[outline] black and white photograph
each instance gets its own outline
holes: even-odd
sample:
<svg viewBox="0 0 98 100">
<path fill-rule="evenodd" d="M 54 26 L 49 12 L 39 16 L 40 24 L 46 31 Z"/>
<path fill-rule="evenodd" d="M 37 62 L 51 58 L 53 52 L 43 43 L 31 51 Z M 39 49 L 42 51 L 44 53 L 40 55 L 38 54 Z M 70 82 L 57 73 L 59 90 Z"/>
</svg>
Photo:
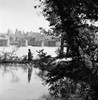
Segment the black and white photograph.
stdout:
<svg viewBox="0 0 98 100">
<path fill-rule="evenodd" d="M 0 100 L 98 100 L 98 0 L 0 0 Z"/>
</svg>

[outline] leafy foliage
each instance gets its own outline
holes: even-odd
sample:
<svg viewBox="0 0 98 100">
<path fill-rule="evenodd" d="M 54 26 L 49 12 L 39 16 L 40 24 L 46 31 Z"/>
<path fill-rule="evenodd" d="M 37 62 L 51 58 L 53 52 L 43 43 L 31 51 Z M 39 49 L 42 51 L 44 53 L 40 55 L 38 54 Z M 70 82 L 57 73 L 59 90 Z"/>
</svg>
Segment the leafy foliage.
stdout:
<svg viewBox="0 0 98 100">
<path fill-rule="evenodd" d="M 45 53 L 44 50 L 43 49 L 38 51 L 37 50 L 38 56 L 39 62 L 38 60 L 37 66 L 39 66 L 42 70 L 46 70 L 49 66 L 47 65 L 50 65 L 53 60 L 55 60 L 50 56 L 52 55 L 47 55 L 46 51 Z"/>
<path fill-rule="evenodd" d="M 65 41 L 67 45 L 67 47 L 66 58 L 69 54 L 72 59 L 72 61 L 68 61 L 54 62 L 56 63 L 51 62 L 51 64 L 47 66 L 52 66 L 52 70 L 48 71 L 46 82 L 50 84 L 51 86 L 50 91 L 52 90 L 55 92 L 57 86 L 59 85 L 59 88 L 57 92 L 58 94 L 60 89 L 61 91 L 62 85 L 62 80 L 65 78 L 70 79 L 70 82 L 73 81 L 72 84 L 74 83 L 76 84 L 81 83 L 85 83 L 85 89 L 83 89 L 83 90 L 85 94 L 83 95 L 85 100 L 89 100 L 90 99 L 89 97 L 91 96 L 93 100 L 97 100 L 98 98 L 97 94 L 98 90 L 98 65 L 96 62 L 95 58 L 97 50 L 97 47 L 95 43 L 94 42 L 95 34 L 95 30 L 96 28 L 93 23 L 95 23 L 98 19 L 98 1 L 96 0 L 41 0 L 41 4 L 43 7 L 43 14 L 45 17 L 50 23 L 51 29 L 53 30 L 54 34 L 61 35 L 63 34 L 62 45 Z M 64 89 L 64 93 L 66 93 L 66 86 Z M 90 87 L 88 91 L 86 91 L 88 87 Z M 88 21 L 91 23 L 90 25 L 88 22 Z M 79 84 L 82 86 L 83 86 L 83 84 Z M 66 80 L 63 81 L 66 83 Z M 63 95 L 62 91 L 61 94 L 62 95 Z M 71 86 L 70 88 L 67 89 L 71 89 Z"/>
</svg>

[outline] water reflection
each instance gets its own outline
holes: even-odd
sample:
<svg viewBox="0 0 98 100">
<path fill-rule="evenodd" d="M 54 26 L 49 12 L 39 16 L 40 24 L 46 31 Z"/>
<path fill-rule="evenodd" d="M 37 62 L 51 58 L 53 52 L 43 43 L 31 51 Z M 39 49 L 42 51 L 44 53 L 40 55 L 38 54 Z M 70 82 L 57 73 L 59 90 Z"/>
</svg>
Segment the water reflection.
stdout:
<svg viewBox="0 0 98 100">
<path fill-rule="evenodd" d="M 38 68 L 35 69 L 33 66 L 35 66 L 30 64 L 25 65 L 13 64 L 2 64 L 4 65 L 0 65 L 0 100 L 26 100 L 31 99 L 29 100 L 38 99 L 41 95 L 46 94 L 48 94 L 48 88 L 46 85 L 45 88 L 43 84 L 42 86 L 42 82 L 39 77 L 36 73 L 39 73 L 40 72 Z"/>
<path fill-rule="evenodd" d="M 32 65 L 29 65 L 28 68 L 28 82 L 30 82 L 32 73 Z"/>
</svg>

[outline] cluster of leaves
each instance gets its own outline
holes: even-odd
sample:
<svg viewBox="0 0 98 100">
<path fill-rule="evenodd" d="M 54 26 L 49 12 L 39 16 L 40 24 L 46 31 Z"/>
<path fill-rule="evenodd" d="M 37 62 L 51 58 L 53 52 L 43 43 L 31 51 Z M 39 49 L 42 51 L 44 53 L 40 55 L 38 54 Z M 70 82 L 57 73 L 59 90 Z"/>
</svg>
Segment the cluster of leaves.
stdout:
<svg viewBox="0 0 98 100">
<path fill-rule="evenodd" d="M 87 40 L 92 38 L 92 34 L 88 32 L 88 31 L 86 32 L 80 33 L 80 36 L 84 42 L 80 42 L 83 48 L 81 49 L 80 47 L 79 52 L 81 55 L 77 57 L 77 56 L 72 57 L 72 60 L 70 61 L 62 61 L 62 60 L 58 62 L 55 60 L 58 60 L 58 58 L 53 58 L 53 59 L 44 52 L 44 50 L 40 50 L 38 53 L 39 57 L 39 65 L 42 70 L 47 70 L 47 72 L 43 78 L 46 83 L 50 85 L 50 87 L 49 89 L 51 94 L 55 96 L 62 97 L 68 97 L 69 99 L 70 94 L 75 94 L 75 93 L 79 95 L 83 97 L 81 98 L 87 98 L 93 95 L 93 91 L 90 86 L 93 85 L 95 86 L 98 82 L 97 78 L 98 78 L 96 73 L 97 71 L 97 64 L 93 62 L 95 62 L 95 61 L 94 57 L 96 53 L 95 52 L 96 46 L 92 45 L 95 43 L 93 41 L 89 41 Z M 79 90 L 77 87 L 77 84 L 80 84 L 81 88 Z M 89 44 L 88 42 L 90 42 L 91 46 L 89 47 L 88 48 Z M 79 92 L 77 93 L 76 90 L 78 89 Z M 91 34 L 91 37 L 89 37 L 90 35 Z M 86 36 L 87 34 L 88 36 L 88 37 Z"/>
<path fill-rule="evenodd" d="M 51 55 L 47 55 L 47 53 L 43 51 L 45 50 L 43 49 L 38 51 L 37 50 L 38 56 L 39 62 L 38 60 L 37 66 L 43 70 L 49 70 L 49 66 L 54 59 L 54 58 L 51 57 Z"/>
<path fill-rule="evenodd" d="M 20 57 L 16 56 L 15 52 L 16 52 L 15 48 L 14 50 L 11 51 L 13 52 L 9 52 L 2 50 L 4 51 L 1 51 L 0 59 L 1 61 L 5 61 L 8 60 L 9 61 L 14 60 L 18 60 L 19 58 Z"/>
<path fill-rule="evenodd" d="M 51 63 L 48 63 L 44 61 L 44 62 L 42 61 L 40 62 L 39 67 L 41 70 L 41 76 L 44 81 L 44 84 L 48 84 L 50 88 L 49 89 L 50 94 L 53 96 L 63 98 L 71 98 L 71 95 L 74 94 L 78 95 L 82 98 L 87 98 L 87 97 L 91 98 L 90 97 L 93 93 L 93 91 L 91 89 L 89 84 L 93 84 L 91 83 L 95 81 L 96 77 L 92 75 L 92 74 L 91 70 L 83 65 L 82 61 L 81 64 L 79 63 L 81 65 L 78 65 L 78 63 L 74 61 L 61 61 L 57 62 L 56 59 L 52 61 L 51 62 Z M 47 59 L 48 61 L 48 62 L 51 60 Z M 87 74 L 86 78 L 85 75 L 85 74 Z M 76 66 L 73 65 L 76 64 Z M 77 70 L 76 68 L 77 66 Z M 46 60 L 46 57 L 45 58 Z M 81 67 L 78 67 L 79 66 Z"/>
<path fill-rule="evenodd" d="M 58 63 L 57 62 L 55 63 L 51 62 L 51 64 L 45 64 L 52 67 L 52 70 L 48 71 L 47 77 L 45 81 L 51 85 L 51 87 L 55 87 L 54 88 L 50 88 L 50 91 L 54 89 L 54 92 L 58 83 L 59 83 L 61 87 L 59 87 L 60 90 L 62 87 L 62 83 L 60 80 L 64 79 L 62 78 L 67 78 L 73 81 L 72 83 L 81 83 L 79 82 L 85 83 L 85 89 L 83 89 L 83 90 L 86 95 L 84 95 L 85 99 L 88 100 L 89 100 L 88 95 L 92 97 L 93 100 L 97 100 L 98 98 L 98 96 L 96 95 L 98 91 L 98 65 L 95 60 L 96 53 L 97 51 L 97 47 L 94 42 L 94 35 L 95 37 L 94 31 L 96 28 L 93 24 L 89 25 L 88 22 L 89 21 L 90 23 L 94 22 L 98 20 L 98 1 L 96 0 L 41 0 L 41 4 L 43 7 L 43 14 L 45 17 L 50 23 L 51 28 L 53 31 L 53 33 L 59 35 L 63 33 L 64 34 L 63 37 L 62 41 L 64 42 L 64 39 L 67 45 L 67 50 L 66 55 L 69 54 L 72 59 L 72 61 L 62 61 Z M 89 91 L 85 91 L 87 90 L 87 86 L 91 87 L 90 88 Z M 64 90 L 66 94 L 66 89 L 66 88 L 64 88 L 65 90 Z M 95 91 L 91 93 L 90 91 Z M 65 79 L 64 82 L 66 83 Z M 67 88 L 69 89 L 71 89 L 72 88 Z M 61 94 L 63 95 L 62 91 Z M 94 97 L 92 95 L 93 93 Z"/>
<path fill-rule="evenodd" d="M 28 61 L 27 56 L 28 55 L 23 55 L 22 57 L 18 57 L 15 53 L 17 51 L 13 50 L 12 52 L 2 51 L 0 55 L 0 60 L 1 62 L 4 61 L 2 62 L 9 61 L 11 62 L 12 61 Z"/>
</svg>

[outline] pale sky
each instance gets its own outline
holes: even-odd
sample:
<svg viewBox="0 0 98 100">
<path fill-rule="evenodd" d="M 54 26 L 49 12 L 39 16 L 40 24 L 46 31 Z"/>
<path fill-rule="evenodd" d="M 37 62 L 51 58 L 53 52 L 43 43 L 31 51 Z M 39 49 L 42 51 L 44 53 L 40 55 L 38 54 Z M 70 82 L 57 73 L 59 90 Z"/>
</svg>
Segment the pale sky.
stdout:
<svg viewBox="0 0 98 100">
<path fill-rule="evenodd" d="M 47 29 L 48 27 L 48 22 L 46 21 L 45 20 L 43 16 L 39 16 L 37 13 L 38 11 L 33 8 L 35 7 L 33 7 L 36 3 L 37 0 L 0 0 L 0 33 L 3 32 L 3 33 L 7 31 L 8 29 L 12 29 L 10 30 L 15 31 L 16 27 L 17 28 L 20 30 L 24 30 L 25 32 L 30 31 L 36 32 L 40 30 L 38 30 L 39 27 L 43 27 Z"/>
</svg>

